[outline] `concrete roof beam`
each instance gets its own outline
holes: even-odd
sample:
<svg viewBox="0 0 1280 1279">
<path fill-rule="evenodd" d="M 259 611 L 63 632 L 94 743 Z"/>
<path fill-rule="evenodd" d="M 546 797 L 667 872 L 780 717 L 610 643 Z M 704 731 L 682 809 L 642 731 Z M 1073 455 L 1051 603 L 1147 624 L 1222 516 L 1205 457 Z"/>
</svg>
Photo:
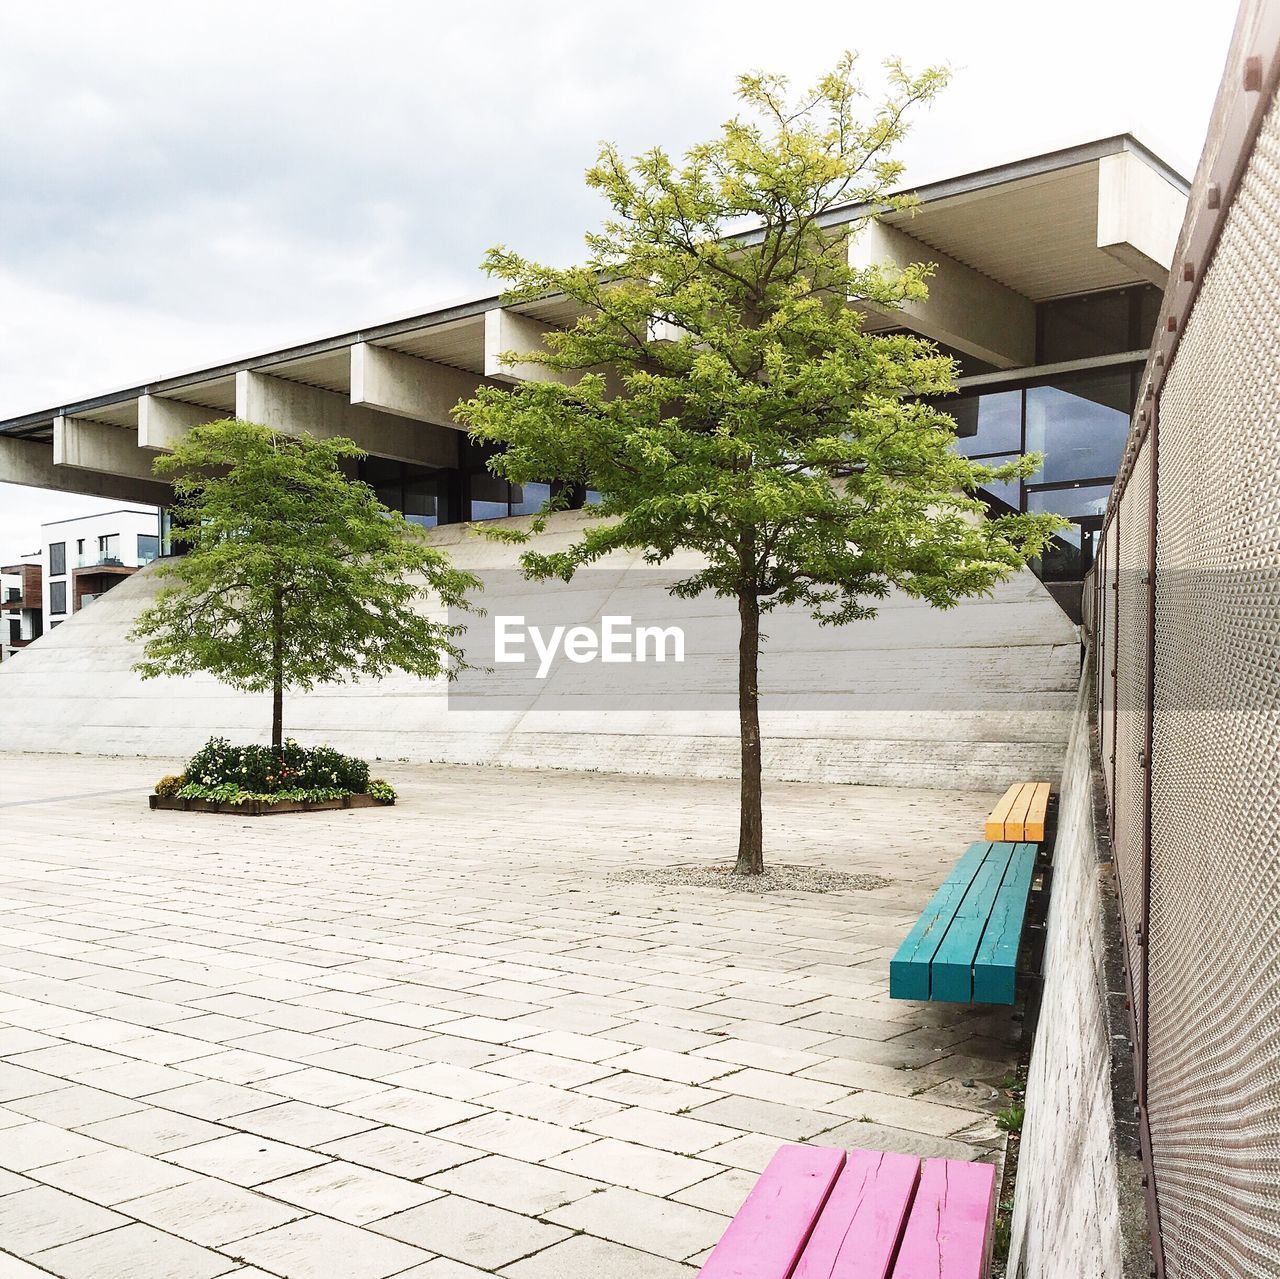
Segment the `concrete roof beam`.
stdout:
<svg viewBox="0 0 1280 1279">
<path fill-rule="evenodd" d="M 165 397 L 143 394 L 138 401 L 138 444 L 141 449 L 170 452 L 190 428 L 217 420 L 226 415 L 220 411 Z"/>
<path fill-rule="evenodd" d="M 1035 305 L 1032 300 L 898 229 L 882 222 L 870 221 L 849 239 L 849 265 L 862 270 L 873 266 L 901 270 L 915 263 L 933 263 L 937 269 L 929 282 L 929 296 L 925 302 L 907 302 L 898 310 L 878 310 L 858 301 L 858 308 L 869 312 L 880 328 L 885 320 L 910 329 L 930 339 L 1001 368 L 1017 368 L 1035 363 Z"/>
<path fill-rule="evenodd" d="M 504 308 L 496 308 L 484 312 L 484 369 L 486 377 L 508 383 L 527 381 L 557 382 L 568 385 L 577 382 L 579 375 L 550 368 L 538 363 L 521 360 L 509 363 L 503 357 L 547 351 L 545 336 L 550 325 Z"/>
<path fill-rule="evenodd" d="M 256 371 L 246 370 L 236 373 L 236 417 L 259 423 L 286 434 L 310 434 L 318 438 L 348 437 L 370 454 L 424 467 L 456 466 L 458 459 L 458 432 L 352 404 L 346 395 L 306 385 Z"/>
<path fill-rule="evenodd" d="M 87 419 L 60 415 L 53 419 L 53 463 L 55 467 L 68 467 L 141 480 L 153 479 L 151 454 L 140 450 L 138 432 L 128 427 L 104 424 Z"/>
<path fill-rule="evenodd" d="M 1130 151 L 1100 158 L 1098 172 L 1098 209 L 1097 246 L 1150 282 L 1163 287 L 1167 282 L 1186 209 L 1186 198 L 1152 168 Z"/>
<path fill-rule="evenodd" d="M 353 405 L 457 430 L 465 429 L 452 415 L 459 401 L 471 398 L 486 381 L 472 374 L 424 359 L 367 343 L 355 343 L 351 348 L 351 401 Z"/>
<path fill-rule="evenodd" d="M 167 484 L 151 479 L 140 479 L 125 475 L 76 468 L 65 464 L 55 464 L 54 444 L 0 435 L 0 479 L 16 485 L 153 505 L 165 505 L 173 496 Z M 121 428 L 102 427 L 103 430 L 117 430 Z"/>
</svg>

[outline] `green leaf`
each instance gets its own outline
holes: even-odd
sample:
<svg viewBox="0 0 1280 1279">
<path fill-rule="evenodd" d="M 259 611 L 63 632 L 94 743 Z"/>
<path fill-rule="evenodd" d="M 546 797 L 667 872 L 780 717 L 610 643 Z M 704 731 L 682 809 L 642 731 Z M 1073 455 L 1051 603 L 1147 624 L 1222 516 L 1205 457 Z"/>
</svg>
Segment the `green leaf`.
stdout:
<svg viewBox="0 0 1280 1279">
<path fill-rule="evenodd" d="M 377 677 L 399 670 L 427 679 L 452 679 L 467 664 L 459 643 L 464 627 L 430 618 L 427 609 L 469 607 L 468 593 L 480 586 L 473 576 L 457 569 L 400 514 L 380 505 L 370 487 L 346 478 L 341 467 L 364 454 L 351 440 L 285 435 L 256 424 L 230 418 L 194 428 L 154 465 L 157 474 L 172 477 L 178 500 L 173 513 L 173 542 L 185 554 L 157 566 L 165 585 L 137 622 L 132 635 L 146 642 L 136 669 L 145 678 L 207 672 L 235 688 L 251 692 L 269 691 L 278 677 L 283 688 L 304 690 L 361 676 Z"/>
</svg>

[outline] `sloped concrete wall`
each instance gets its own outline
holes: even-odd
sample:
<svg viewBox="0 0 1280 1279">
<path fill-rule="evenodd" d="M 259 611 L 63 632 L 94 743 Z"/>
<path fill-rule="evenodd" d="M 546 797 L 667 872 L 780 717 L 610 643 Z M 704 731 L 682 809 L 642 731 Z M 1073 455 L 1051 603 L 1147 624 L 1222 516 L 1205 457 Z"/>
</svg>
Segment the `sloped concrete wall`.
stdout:
<svg viewBox="0 0 1280 1279">
<path fill-rule="evenodd" d="M 765 770 L 776 779 L 991 790 L 1018 779 L 1059 774 L 1068 736 L 1079 666 L 1076 631 L 1033 575 L 1024 572 L 986 598 L 942 613 L 898 595 L 885 601 L 877 619 L 841 628 L 821 628 L 800 611 L 780 611 L 769 617 L 761 675 Z M 711 777 L 737 774 L 737 720 L 732 695 L 685 704 L 664 686 L 664 667 L 628 668 L 635 692 L 624 709 L 604 710 L 586 695 L 580 706 L 550 679 L 545 696 L 521 707 L 450 704 L 445 685 L 403 676 L 336 686 L 286 697 L 286 731 L 305 743 L 325 742 L 365 757 Z M 207 678 L 140 680 L 130 669 L 140 650 L 126 635 L 160 585 L 154 569 L 139 573 L 0 668 L 5 744 L 8 749 L 107 754 L 189 754 L 213 733 L 240 740 L 266 740 L 270 700 L 236 693 Z M 580 600 L 588 612 L 661 611 L 669 603 L 660 583 L 680 577 L 683 564 L 658 573 L 629 553 L 564 590 L 596 591 L 598 598 Z M 706 599 L 682 606 L 682 620 L 698 634 L 696 659 L 723 688 L 736 660 L 736 615 L 727 601 Z M 484 576 L 512 572 L 518 551 L 455 526 L 434 531 L 458 564 Z M 566 544 L 584 516 L 564 512 L 539 539 L 547 547 Z"/>
</svg>

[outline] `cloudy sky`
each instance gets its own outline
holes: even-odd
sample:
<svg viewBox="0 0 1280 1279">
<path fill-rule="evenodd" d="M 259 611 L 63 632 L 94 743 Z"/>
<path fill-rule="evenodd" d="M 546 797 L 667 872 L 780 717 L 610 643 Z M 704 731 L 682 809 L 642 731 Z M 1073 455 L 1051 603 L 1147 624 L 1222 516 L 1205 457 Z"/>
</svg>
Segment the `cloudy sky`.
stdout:
<svg viewBox="0 0 1280 1279">
<path fill-rule="evenodd" d="M 502 242 L 548 260 L 570 262 L 601 210 L 580 179 L 602 138 L 635 152 L 659 143 L 677 151 L 711 133 L 732 111 L 735 73 L 766 68 L 807 83 L 848 47 L 860 52 L 873 89 L 879 61 L 896 52 L 914 66 L 948 62 L 955 78 L 944 98 L 919 119 L 904 152 L 910 182 L 923 182 L 1128 129 L 1189 176 L 1197 160 L 1235 15 L 1235 0 L 1092 0 L 1043 6 L 1017 2 L 806 0 L 648 0 L 640 6 L 569 0 L 553 5 L 498 0 L 466 7 L 413 0 L 187 0 L 44 0 L 0 12 L 0 419 L 279 345 L 393 318 L 490 289 L 476 267 L 487 245 Z M 35 546 L 38 524 L 105 504 L 0 485 L 0 561 Z"/>
</svg>

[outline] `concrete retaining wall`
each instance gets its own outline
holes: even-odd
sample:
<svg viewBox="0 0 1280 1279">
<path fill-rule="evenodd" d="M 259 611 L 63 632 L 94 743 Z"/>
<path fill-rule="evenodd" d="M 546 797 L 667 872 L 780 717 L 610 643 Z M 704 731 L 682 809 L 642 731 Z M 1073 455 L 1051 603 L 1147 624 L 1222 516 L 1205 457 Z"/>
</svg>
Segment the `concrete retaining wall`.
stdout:
<svg viewBox="0 0 1280 1279">
<path fill-rule="evenodd" d="M 776 779 L 990 790 L 1030 776 L 1054 776 L 1060 770 L 1070 726 L 1079 653 L 1075 629 L 1033 575 L 1025 571 L 987 598 L 942 613 L 899 595 L 885 601 L 877 619 L 838 629 L 820 627 L 797 610 L 770 615 L 762 673 L 765 771 Z M 732 697 L 691 708 L 663 690 L 661 666 L 648 668 L 649 694 L 627 710 L 576 709 L 562 698 L 515 709 L 449 705 L 445 685 L 403 676 L 336 686 L 286 698 L 286 730 L 306 744 L 322 741 L 367 757 L 713 777 L 737 774 L 737 721 Z M 159 586 L 154 569 L 134 576 L 0 668 L 6 749 L 107 754 L 189 754 L 213 733 L 241 740 L 265 740 L 269 726 L 269 698 L 235 693 L 207 678 L 140 680 L 130 669 L 140 650 L 126 635 Z M 736 616 L 728 602 L 705 599 L 682 607 L 700 633 L 700 661 L 722 673 L 736 661 Z M 511 572 L 518 550 L 451 526 L 434 532 L 457 563 L 481 575 Z M 682 574 L 645 567 L 637 554 L 611 560 L 617 584 L 591 608 L 616 612 L 629 587 L 648 594 L 657 613 L 667 598 L 659 582 Z M 570 511 L 556 517 L 540 541 L 548 547 L 567 543 L 583 516 Z M 595 578 L 571 589 L 599 590 Z"/>
<path fill-rule="evenodd" d="M 1123 997 L 1119 992 L 1118 938 L 1109 862 L 1099 859 L 1108 850 L 1095 825 L 1095 794 L 1090 722 L 1091 686 L 1087 679 L 1081 685 L 1062 781 L 1052 891 L 1043 969 L 1043 998 L 1031 1058 L 1017 1179 L 1008 1275 L 1016 1279 L 1078 1279 L 1082 1276 L 1146 1276 L 1149 1259 L 1145 1246 L 1141 1172 L 1131 1125 L 1117 1131 L 1117 1106 L 1125 1106 L 1132 1083 L 1127 1037 Z"/>
</svg>

